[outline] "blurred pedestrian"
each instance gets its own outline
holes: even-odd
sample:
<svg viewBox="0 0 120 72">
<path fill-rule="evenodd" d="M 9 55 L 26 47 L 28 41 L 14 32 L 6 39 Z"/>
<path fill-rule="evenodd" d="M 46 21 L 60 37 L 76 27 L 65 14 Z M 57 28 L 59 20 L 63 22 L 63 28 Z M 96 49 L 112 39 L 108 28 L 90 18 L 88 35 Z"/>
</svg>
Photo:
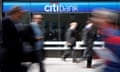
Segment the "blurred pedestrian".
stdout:
<svg viewBox="0 0 120 72">
<path fill-rule="evenodd" d="M 102 38 L 105 43 L 105 48 L 102 52 L 98 51 L 97 51 L 99 55 L 103 58 L 105 62 L 105 66 L 102 71 L 103 72 L 120 72 L 120 30 L 118 24 L 117 25 L 118 20 L 118 16 L 117 12 L 113 11 L 114 10 L 104 9 L 97 9 L 93 11 L 92 14 L 91 20 L 93 20 L 97 25 L 98 23 L 100 33 L 102 36 Z"/>
<path fill-rule="evenodd" d="M 65 61 L 68 56 L 72 55 L 73 61 L 74 62 L 76 62 L 75 55 L 74 47 L 76 43 L 77 38 L 77 34 L 78 35 L 76 30 L 78 23 L 76 22 L 72 22 L 71 21 L 70 26 L 67 30 L 66 35 L 65 33 L 66 36 L 65 37 L 67 42 L 67 46 L 70 47 L 69 50 L 65 51 L 65 52 L 62 57 L 64 61 Z"/>
<path fill-rule="evenodd" d="M 2 63 L 1 68 L 1 72 L 22 72 L 22 69 L 20 63 L 21 63 L 22 49 L 22 43 L 20 37 L 19 31 L 17 29 L 16 25 L 17 25 L 19 21 L 22 17 L 25 12 L 26 11 L 22 10 L 22 8 L 18 6 L 16 6 L 12 8 L 9 12 L 7 17 L 3 18 L 2 23 L 2 46 L 5 50 L 5 53 L 4 54 Z"/>
<path fill-rule="evenodd" d="M 87 23 L 83 29 L 83 31 L 81 32 L 83 32 L 82 36 L 82 40 L 83 40 L 86 46 L 86 48 L 84 52 L 83 53 L 82 59 L 79 61 L 83 60 L 87 60 L 87 68 L 91 68 L 92 67 L 92 63 L 93 51 L 94 42 L 96 38 L 97 32 L 97 27 L 93 22 L 89 20 L 88 22 L 87 20 Z"/>
<path fill-rule="evenodd" d="M 31 50 L 32 49 L 29 56 L 29 60 L 28 58 L 27 60 L 33 63 L 39 63 L 40 69 L 39 67 L 40 71 L 41 72 L 45 72 L 44 63 L 43 62 L 45 58 L 45 51 L 43 46 L 44 38 L 44 34 L 43 29 L 41 25 L 42 24 L 43 16 L 39 14 L 33 14 L 32 17 L 32 22 L 26 27 L 25 27 L 23 35 L 24 35 L 24 37 L 25 41 L 29 43 L 31 47 L 32 46 Z"/>
</svg>

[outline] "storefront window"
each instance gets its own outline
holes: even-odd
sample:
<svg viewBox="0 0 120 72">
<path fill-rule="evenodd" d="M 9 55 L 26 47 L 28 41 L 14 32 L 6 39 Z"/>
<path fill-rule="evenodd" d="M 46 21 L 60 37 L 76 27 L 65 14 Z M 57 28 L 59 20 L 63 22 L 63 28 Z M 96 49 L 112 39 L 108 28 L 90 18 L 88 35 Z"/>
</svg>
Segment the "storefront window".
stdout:
<svg viewBox="0 0 120 72">
<path fill-rule="evenodd" d="M 69 5 L 69 8 L 66 4 L 65 6 L 65 2 L 64 2 L 63 6 L 65 7 L 62 7 L 60 5 L 60 2 L 59 4 L 59 5 L 61 8 L 60 9 L 59 11 L 59 7 L 56 5 L 52 5 L 51 2 L 50 4 L 48 0 L 41 0 L 41 2 L 43 1 L 47 1 L 44 3 L 49 4 L 53 6 L 47 7 L 46 6 L 47 11 L 44 10 L 44 8 L 42 9 L 43 6 L 42 5 L 41 3 L 41 7 L 35 8 L 37 6 L 34 6 L 31 10 L 32 5 L 31 7 L 31 4 L 33 0 L 2 0 L 5 1 L 10 1 L 8 2 L 12 1 L 10 2 L 15 1 L 13 2 L 20 1 L 26 1 L 27 3 L 31 2 L 30 3 L 27 7 L 26 5 L 25 8 L 28 8 L 28 13 L 27 11 L 22 20 L 23 25 L 24 24 L 30 24 L 31 20 L 31 15 L 35 13 L 42 14 L 44 18 L 43 25 L 45 33 L 45 41 L 65 41 L 65 33 L 68 27 L 69 27 L 69 23 L 74 20 L 74 21 L 78 22 L 79 26 L 78 24 L 78 30 L 77 28 L 79 35 L 78 41 L 82 39 L 79 39 L 81 38 L 82 30 L 85 25 L 87 20 L 88 20 L 90 13 L 90 12 L 92 8 L 96 8 L 95 6 L 91 6 L 93 5 L 88 2 L 95 1 L 97 1 L 95 0 L 84 0 L 86 4 L 86 5 L 81 7 L 77 2 L 78 1 L 79 1 L 79 2 L 82 6 L 82 0 L 70 0 L 69 1 L 69 2 L 71 1 L 75 1 L 77 5 L 75 6 L 78 8 L 73 7 L 75 8 L 72 7 L 73 6 L 72 3 L 71 4 L 72 6 L 70 7 Z M 112 3 L 113 6 L 109 6 L 109 7 L 106 5 L 103 7 L 106 7 L 118 10 L 120 10 L 120 5 L 119 5 L 120 3 L 115 2 L 118 3 L 113 5 Z M 62 5 L 62 3 L 64 1 L 68 1 L 68 0 L 59 0 L 60 1 Z M 34 0 L 34 2 L 37 1 L 39 1 L 40 4 L 40 1 L 38 0 Z M 58 1 L 58 0 L 51 0 L 52 1 Z M 102 7 L 103 5 L 101 6 L 98 5 L 98 7 Z M 98 1 L 102 1 L 103 0 L 96 0 Z M 6 15 L 5 11 L 4 14 Z M 114 0 L 109 0 L 112 1 Z M 74 2 L 73 4 L 75 5 Z M 40 6 L 39 3 L 38 5 Z M 47 12 L 48 11 L 50 12 Z"/>
</svg>

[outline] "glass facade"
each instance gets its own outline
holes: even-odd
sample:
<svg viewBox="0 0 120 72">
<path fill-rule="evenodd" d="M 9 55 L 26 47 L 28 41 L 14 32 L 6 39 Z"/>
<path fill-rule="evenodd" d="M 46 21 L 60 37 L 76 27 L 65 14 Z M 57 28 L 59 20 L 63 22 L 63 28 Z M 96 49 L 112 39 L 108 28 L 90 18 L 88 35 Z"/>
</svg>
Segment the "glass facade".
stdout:
<svg viewBox="0 0 120 72">
<path fill-rule="evenodd" d="M 79 33 L 80 34 L 81 34 L 81 30 L 83 27 L 85 23 L 88 18 L 89 14 L 87 13 L 79 13 L 81 14 L 77 13 L 77 14 L 72 13 L 68 14 L 69 13 L 60 14 L 54 13 L 50 14 L 46 13 L 48 14 L 42 13 L 44 14 L 40 13 L 36 13 L 38 14 L 42 14 L 44 18 L 42 25 L 43 25 L 45 33 L 45 40 L 48 41 L 64 41 L 65 39 L 65 33 L 68 27 L 69 27 L 69 23 L 72 21 L 76 21 L 80 24 L 79 25 L 77 29 Z M 32 13 L 30 14 L 29 12 L 25 14 L 22 20 L 22 23 L 25 24 L 30 24 L 31 17 Z M 79 37 L 78 40 L 80 39 Z"/>
<path fill-rule="evenodd" d="M 81 34 L 81 31 L 84 26 L 90 15 L 90 12 L 82 12 L 78 13 L 80 12 L 74 13 L 76 12 L 72 13 L 62 13 L 52 12 L 48 13 L 44 12 L 41 12 L 37 11 L 39 12 L 34 12 L 34 13 L 41 14 L 42 14 L 44 18 L 43 25 L 45 33 L 45 41 L 64 41 L 65 39 L 64 35 L 65 35 L 66 30 L 68 27 L 70 22 L 72 21 L 76 21 L 80 24 L 79 25 L 77 29 L 78 30 L 79 36 L 78 40 L 80 40 L 82 32 Z M 52 2 L 74 2 L 72 1 L 77 2 L 84 2 L 88 3 L 88 6 L 89 4 L 89 2 L 100 2 L 109 1 L 107 0 L 3 0 L 3 2 L 24 2 L 22 1 L 27 2 L 32 2 L 30 3 L 35 2 L 49 2 L 47 3 Z M 33 12 L 30 11 L 26 13 L 23 18 L 22 21 L 23 24 L 30 24 L 31 16 L 33 13 Z M 113 2 L 113 1 L 117 3 L 118 2 L 120 1 L 118 0 L 109 0 L 110 3 L 110 1 Z M 89 9 L 89 6 L 86 8 L 86 10 Z M 120 8 L 120 7 L 118 7 L 116 4 L 116 8 L 119 8 Z M 3 12 L 4 16 L 6 15 L 5 11 L 4 14 Z"/>
<path fill-rule="evenodd" d="M 78 31 L 81 31 L 79 30 L 83 27 L 81 27 L 84 23 L 88 17 L 88 14 L 83 13 L 81 14 L 43 14 L 45 20 L 44 21 L 44 26 L 46 33 L 46 40 L 50 40 L 55 41 L 53 40 L 58 41 L 64 41 L 65 40 L 64 37 L 66 30 L 68 27 L 70 22 L 73 21 L 77 21 L 79 24 Z"/>
</svg>

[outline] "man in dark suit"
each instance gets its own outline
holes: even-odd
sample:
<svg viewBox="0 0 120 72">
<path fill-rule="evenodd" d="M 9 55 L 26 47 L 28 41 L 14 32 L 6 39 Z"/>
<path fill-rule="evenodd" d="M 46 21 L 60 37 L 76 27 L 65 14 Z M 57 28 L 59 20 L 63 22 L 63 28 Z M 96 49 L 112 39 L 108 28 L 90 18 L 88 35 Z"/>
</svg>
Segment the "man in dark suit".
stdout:
<svg viewBox="0 0 120 72">
<path fill-rule="evenodd" d="M 83 56 L 83 60 L 86 59 L 87 59 L 87 68 L 91 68 L 92 61 L 93 51 L 93 44 L 96 38 L 97 28 L 97 26 L 96 25 L 91 22 L 93 21 L 87 21 L 87 24 L 83 30 L 82 40 L 83 40 L 86 46 L 86 50 L 84 52 L 82 58 Z"/>
<path fill-rule="evenodd" d="M 30 43 L 28 44 L 32 46 L 32 49 L 30 55 L 29 53 L 30 58 L 27 60 L 33 63 L 39 63 L 40 68 L 40 72 L 45 72 L 44 65 L 43 61 L 44 61 L 45 56 L 45 52 L 43 48 L 44 37 L 43 28 L 42 30 L 41 25 L 43 17 L 43 16 L 38 14 L 34 14 L 33 16 L 32 14 L 32 23 L 31 21 L 30 25 L 27 26 L 24 31 L 24 35 L 23 33 L 24 37 L 23 37 L 25 41 L 25 42 Z"/>
<path fill-rule="evenodd" d="M 1 72 L 22 72 L 21 65 L 20 66 L 21 61 L 22 51 L 22 44 L 19 33 L 17 29 L 16 24 L 18 24 L 19 20 L 20 20 L 24 13 L 24 12 L 20 7 L 16 6 L 17 7 L 12 8 L 9 12 L 7 17 L 3 18 L 2 23 L 2 46 L 5 50 L 5 51 L 1 67 Z"/>
<path fill-rule="evenodd" d="M 76 30 L 78 23 L 76 22 L 72 22 L 71 21 L 70 26 L 67 31 L 66 34 L 65 38 L 66 38 L 68 48 L 69 46 L 70 48 L 67 52 L 66 50 L 62 57 L 64 60 L 64 62 L 66 58 L 71 54 L 72 54 L 73 62 L 76 62 L 75 57 L 74 51 L 73 47 L 74 47 L 77 39 L 77 35 L 78 35 Z"/>
</svg>

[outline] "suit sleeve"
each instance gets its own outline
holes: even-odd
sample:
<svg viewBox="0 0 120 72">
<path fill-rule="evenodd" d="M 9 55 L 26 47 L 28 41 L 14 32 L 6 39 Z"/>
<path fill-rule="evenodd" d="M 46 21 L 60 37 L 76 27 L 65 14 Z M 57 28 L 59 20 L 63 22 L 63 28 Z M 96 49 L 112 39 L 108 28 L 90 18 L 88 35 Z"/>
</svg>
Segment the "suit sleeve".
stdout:
<svg viewBox="0 0 120 72">
<path fill-rule="evenodd" d="M 7 48 L 8 47 L 12 47 L 9 45 L 12 45 L 10 38 L 11 40 L 10 36 L 11 38 L 11 32 L 9 31 L 11 31 L 10 27 L 11 27 L 8 20 L 3 20 L 2 23 L 2 37 L 3 45 L 2 43 L 3 47 Z"/>
<path fill-rule="evenodd" d="M 71 30 L 67 30 L 66 35 L 66 41 L 68 41 L 69 42 L 71 37 L 72 31 Z"/>
<path fill-rule="evenodd" d="M 94 26 L 91 31 L 91 37 L 92 41 L 95 41 L 97 32 L 97 27 Z"/>
<path fill-rule="evenodd" d="M 33 30 L 32 30 L 31 26 L 26 26 L 23 31 L 22 33 L 22 37 L 23 41 L 31 42 L 31 43 L 36 41 L 35 37 L 34 36 Z"/>
<path fill-rule="evenodd" d="M 87 37 L 87 35 L 88 31 L 84 28 L 82 31 L 82 40 L 86 41 Z"/>
</svg>

